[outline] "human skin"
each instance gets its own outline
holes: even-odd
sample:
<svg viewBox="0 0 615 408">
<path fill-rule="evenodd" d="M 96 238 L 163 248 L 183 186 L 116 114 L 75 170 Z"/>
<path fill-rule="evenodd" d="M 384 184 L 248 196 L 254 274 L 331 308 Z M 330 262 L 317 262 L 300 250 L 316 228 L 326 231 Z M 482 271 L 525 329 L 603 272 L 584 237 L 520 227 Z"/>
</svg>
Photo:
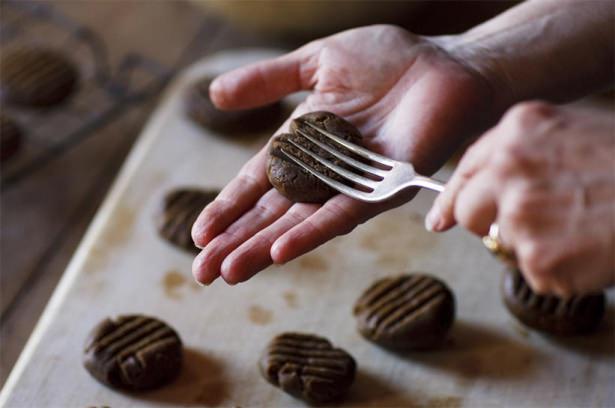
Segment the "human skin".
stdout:
<svg viewBox="0 0 615 408">
<path fill-rule="evenodd" d="M 263 104 L 299 90 L 313 91 L 291 116 L 296 117 L 308 111 L 330 111 L 353 123 L 363 133 L 363 144 L 370 149 L 396 159 L 412 162 L 419 173 L 428 174 L 436 170 L 486 115 L 492 99 L 490 87 L 479 74 L 452 58 L 435 43 L 391 26 L 374 26 L 349 31 L 311 43 L 288 55 L 229 73 L 218 78 L 210 88 L 211 97 L 219 107 L 246 108 Z M 265 146 L 222 191 L 216 200 L 204 210 L 193 227 L 193 235 L 196 245 L 204 249 L 193 262 L 193 273 L 198 282 L 208 284 L 221 275 L 227 283 L 242 282 L 272 263 L 284 263 L 318 246 L 335 236 L 348 233 L 358 225 L 381 212 L 407 202 L 412 195 L 407 193 L 388 202 L 375 205 L 354 200 L 342 195 L 335 196 L 322 205 L 290 202 L 270 186 L 266 173 L 267 146 Z"/>
<path fill-rule="evenodd" d="M 328 110 L 346 118 L 362 131 L 367 148 L 396 159 L 412 162 L 419 173 L 431 175 L 464 140 L 496 122 L 500 115 L 517 101 L 539 97 L 563 102 L 599 88 L 612 79 L 614 51 L 609 29 L 613 20 L 612 2 L 528 1 L 463 35 L 432 38 L 420 37 L 394 26 L 374 26 L 351 30 L 310 43 L 287 55 L 229 72 L 216 79 L 209 88 L 212 99 L 220 109 L 241 109 L 263 105 L 300 90 L 309 90 L 310 94 L 291 117 L 313 110 Z M 202 251 L 193 262 L 193 273 L 198 282 L 209 284 L 219 276 L 231 284 L 246 280 L 272 263 L 284 263 L 339 235 L 345 234 L 372 217 L 411 199 L 413 192 L 407 192 L 385 203 L 369 205 L 338 194 L 323 205 L 291 203 L 270 186 L 265 172 L 267 146 L 245 165 L 214 202 L 204 209 L 193 227 L 193 240 Z M 532 41 L 528 42 L 525 33 L 531 33 Z M 558 62 L 565 64 L 555 71 Z M 278 133 L 288 128 L 286 123 Z"/>
<path fill-rule="evenodd" d="M 615 117 L 609 112 L 555 107 L 541 102 L 526 102 L 517 105 L 508 111 L 499 124 L 488 132 L 467 151 L 443 192 L 436 200 L 426 219 L 427 228 L 439 232 L 448 230 L 457 223 L 478 235 L 485 235 L 493 222 L 498 222 L 502 244 L 514 251 L 518 263 L 532 289 L 539 293 L 554 294 L 565 297 L 598 290 L 615 284 Z"/>
</svg>

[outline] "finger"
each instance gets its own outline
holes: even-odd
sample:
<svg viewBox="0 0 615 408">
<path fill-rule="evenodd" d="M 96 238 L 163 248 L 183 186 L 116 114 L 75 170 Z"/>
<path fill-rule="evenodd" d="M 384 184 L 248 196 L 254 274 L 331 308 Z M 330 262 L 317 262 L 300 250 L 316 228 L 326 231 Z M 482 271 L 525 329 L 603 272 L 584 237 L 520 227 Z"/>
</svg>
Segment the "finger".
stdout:
<svg viewBox="0 0 615 408">
<path fill-rule="evenodd" d="M 314 56 L 319 47 L 318 42 L 309 44 L 281 57 L 259 62 L 242 67 L 219 76 L 210 84 L 210 96 L 215 105 L 221 109 L 246 109 L 264 105 L 278 100 L 287 95 L 298 91 L 311 89 L 314 85 L 317 62 Z"/>
<path fill-rule="evenodd" d="M 499 183 L 488 169 L 486 169 L 477 173 L 463 185 L 461 186 L 454 204 L 454 220 L 465 228 L 477 235 L 482 236 L 487 235 L 491 224 L 494 222 L 497 216 L 497 187 Z"/>
<path fill-rule="evenodd" d="M 245 242 L 229 255 L 223 262 L 221 268 L 221 274 L 226 282 L 233 284 L 247 280 L 261 270 L 272 264 L 272 259 L 270 255 L 272 245 L 276 239 L 295 226 L 300 223 L 318 210 L 319 205 L 315 204 L 296 204 L 274 223 L 267 227 Z"/>
<path fill-rule="evenodd" d="M 550 294 L 552 294 L 563 299 L 568 299 L 574 295 L 573 287 L 567 282 L 563 281 L 556 281 L 551 282 L 548 292 Z"/>
<path fill-rule="evenodd" d="M 253 206 L 256 201 L 271 188 L 266 172 L 266 164 L 268 156 L 269 144 L 267 144 L 260 152 L 244 165 L 238 174 L 221 192 L 216 199 L 203 210 L 192 227 L 192 237 L 196 247 L 203 248 L 213 239 Z M 310 109 L 307 103 L 301 103 L 275 134 L 284 133 L 289 127 L 291 118 L 298 116 Z"/>
<path fill-rule="evenodd" d="M 562 274 L 570 283 L 571 293 L 575 295 L 582 295 L 590 293 L 598 293 L 604 289 L 613 286 L 613 282 L 615 281 L 615 271 L 611 269 L 591 269 L 588 276 L 582 273 L 579 273 L 579 270 L 588 269 L 586 261 L 584 267 L 578 268 L 566 267 Z M 611 262 L 610 265 L 614 265 Z"/>
<path fill-rule="evenodd" d="M 523 275 L 528 285 L 532 290 L 535 293 L 539 295 L 550 295 L 554 294 L 552 290 L 552 286 L 543 278 L 534 274 L 526 272 L 526 271 L 521 263 L 519 270 Z"/>
<path fill-rule="evenodd" d="M 549 295 L 553 294 L 552 288 L 552 284 L 546 276 L 540 274 L 536 274 L 530 264 L 529 266 L 522 256 L 517 256 L 517 262 L 518 270 L 523 276 L 528 285 L 533 292 L 539 295 Z M 521 252 L 518 250 L 522 247 L 517 246 L 516 251 L 517 255 Z"/>
<path fill-rule="evenodd" d="M 530 287 L 537 293 L 543 295 L 554 295 L 563 298 L 568 298 L 574 295 L 582 294 L 595 289 L 600 289 L 605 286 L 595 287 L 592 285 L 592 281 L 587 275 L 578 273 L 578 270 L 587 269 L 587 262 L 583 262 L 583 266 L 575 265 L 574 256 L 569 256 L 560 257 L 556 256 L 562 245 L 561 240 L 551 240 L 541 243 L 541 249 L 544 253 L 544 259 L 542 264 L 536 264 L 536 261 L 526 258 L 522 256 L 519 260 L 520 267 L 523 272 Z M 574 277 L 582 277 L 578 280 Z M 576 250 L 572 247 L 571 251 Z"/>
<path fill-rule="evenodd" d="M 264 228 L 271 224 L 285 213 L 292 204 L 289 200 L 282 196 L 275 190 L 271 189 L 257 202 L 255 206 L 209 243 L 193 261 L 193 275 L 198 282 L 205 284 L 209 284 L 215 280 L 220 274 L 220 266 L 225 257 L 239 246 L 245 241 Z"/>
<path fill-rule="evenodd" d="M 493 129 L 476 142 L 467 150 L 446 186 L 444 191 L 437 197 L 426 217 L 425 224 L 427 230 L 437 232 L 441 232 L 451 228 L 455 225 L 454 209 L 458 194 L 469 180 L 481 169 L 485 166 L 489 159 L 496 141 Z"/>
<path fill-rule="evenodd" d="M 579 240 L 569 241 L 560 232 L 559 236 L 540 236 L 540 244 L 532 243 L 528 241 L 520 243 L 521 252 L 520 263 L 529 277 L 542 284 L 544 293 L 553 294 L 565 298 L 576 295 L 581 295 L 598 291 L 609 286 L 610 276 L 601 272 L 609 269 L 600 255 L 600 250 L 605 248 L 598 249 L 591 239 L 580 242 Z M 534 246 L 534 255 L 533 260 L 529 249 Z"/>
<path fill-rule="evenodd" d="M 195 245 L 200 248 L 205 247 L 212 239 L 223 231 L 246 211 L 253 207 L 256 201 L 271 188 L 265 171 L 268 149 L 266 145 L 262 150 L 245 164 L 237 175 L 220 193 L 214 201 L 204 208 L 193 225 L 191 233 Z"/>
<path fill-rule="evenodd" d="M 337 195 L 325 203 L 319 210 L 278 238 L 274 243 L 271 249 L 271 257 L 275 263 L 285 263 L 321 245 L 334 237 L 348 233 L 358 225 L 370 218 L 380 213 L 410 200 L 415 193 L 411 192 L 400 196 L 385 203 L 377 204 L 361 202 L 342 195 Z"/>
</svg>

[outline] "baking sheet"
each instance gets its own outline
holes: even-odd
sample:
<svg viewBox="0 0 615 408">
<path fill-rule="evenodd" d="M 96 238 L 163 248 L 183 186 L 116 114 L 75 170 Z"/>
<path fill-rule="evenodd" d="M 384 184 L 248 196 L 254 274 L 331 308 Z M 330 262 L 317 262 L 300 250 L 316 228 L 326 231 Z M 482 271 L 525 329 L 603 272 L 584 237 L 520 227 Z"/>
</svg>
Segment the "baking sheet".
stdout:
<svg viewBox="0 0 615 408">
<path fill-rule="evenodd" d="M 511 318 L 501 304 L 499 292 L 501 265 L 488 254 L 478 239 L 458 229 L 442 235 L 430 234 L 423 229 L 423 218 L 435 195 L 424 190 L 410 203 L 382 215 L 287 265 L 271 267 L 246 283 L 229 288 L 221 280 L 206 288 L 194 283 L 190 274 L 191 256 L 167 244 L 157 236 L 152 218 L 163 195 L 170 189 L 183 186 L 223 187 L 266 139 L 237 143 L 199 129 L 183 115 L 183 91 L 193 80 L 207 73 L 219 72 L 277 53 L 265 50 L 244 50 L 219 54 L 190 67 L 173 85 L 149 122 L 74 257 L 31 338 L 0 395 L 0 407 L 85 407 L 196 406 L 285 407 L 306 405 L 264 382 L 256 366 L 258 355 L 271 337 L 285 330 L 310 331 L 324 336 L 356 357 L 359 368 L 357 379 L 344 406 L 482 407 L 493 406 L 525 407 L 554 406 L 574 407 L 615 406 L 615 342 L 613 320 L 613 297 L 610 293 L 607 323 L 597 334 L 584 338 L 555 340 L 524 329 Z M 457 319 L 447 346 L 438 352 L 396 354 L 374 346 L 357 334 L 351 310 L 356 297 L 376 278 L 406 271 L 418 271 L 437 275 L 448 283 L 457 296 Z M 145 313 L 163 318 L 178 330 L 187 348 L 184 371 L 175 383 L 158 391 L 135 394 L 117 393 L 97 383 L 81 366 L 81 348 L 90 329 L 106 315 Z M 446 168 L 439 176 L 445 180 L 450 174 Z"/>
</svg>

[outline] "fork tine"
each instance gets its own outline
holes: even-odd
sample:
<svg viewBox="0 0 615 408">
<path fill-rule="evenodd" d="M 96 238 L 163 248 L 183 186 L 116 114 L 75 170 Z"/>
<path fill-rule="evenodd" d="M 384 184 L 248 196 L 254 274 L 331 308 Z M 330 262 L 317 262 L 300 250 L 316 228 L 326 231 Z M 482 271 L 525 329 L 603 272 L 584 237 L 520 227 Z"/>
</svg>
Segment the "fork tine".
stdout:
<svg viewBox="0 0 615 408">
<path fill-rule="evenodd" d="M 326 151 L 340 160 L 362 171 L 373 174 L 377 176 L 384 177 L 388 171 L 377 168 L 358 161 L 348 156 L 333 148 L 326 144 L 319 141 L 300 129 L 296 129 L 297 134 L 298 133 L 320 148 Z"/>
<path fill-rule="evenodd" d="M 335 135 L 311 123 L 304 121 L 304 123 L 311 127 L 323 135 L 333 140 L 339 144 L 347 148 L 347 149 L 360 156 L 368 159 L 388 166 L 393 167 L 395 163 L 395 161 L 386 157 L 372 152 L 355 144 L 350 142 Z"/>
<path fill-rule="evenodd" d="M 348 186 L 321 173 L 315 170 L 310 166 L 289 152 L 281 148 L 281 152 L 288 158 L 305 170 L 319 179 L 332 188 L 346 195 L 356 199 L 368 202 L 373 202 L 378 201 L 369 193 L 364 192 Z"/>
<path fill-rule="evenodd" d="M 315 153 L 307 149 L 299 144 L 290 139 L 287 141 L 292 144 L 292 145 L 311 157 L 311 158 L 324 165 L 336 173 L 341 175 L 349 180 L 367 187 L 374 189 L 376 186 L 377 182 L 361 176 L 351 172 L 347 170 L 342 167 L 335 164 L 330 161 L 319 156 Z"/>
</svg>

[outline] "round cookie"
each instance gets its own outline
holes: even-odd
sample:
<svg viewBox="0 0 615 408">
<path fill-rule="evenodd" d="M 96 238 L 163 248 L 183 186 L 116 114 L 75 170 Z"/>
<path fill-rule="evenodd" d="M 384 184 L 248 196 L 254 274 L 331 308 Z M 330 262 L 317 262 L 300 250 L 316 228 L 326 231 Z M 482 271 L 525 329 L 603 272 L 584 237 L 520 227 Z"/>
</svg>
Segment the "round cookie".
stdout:
<svg viewBox="0 0 615 408">
<path fill-rule="evenodd" d="M 310 403 L 325 403 L 340 400 L 354 381 L 356 370 L 356 362 L 346 351 L 334 347 L 327 339 L 315 335 L 289 332 L 278 335 L 269 344 L 260 358 L 259 367 L 262 374 L 267 381 L 286 392 Z"/>
<path fill-rule="evenodd" d="M 103 384 L 119 389 L 134 390 L 141 390 L 157 388 L 169 383 L 177 377 L 181 369 L 183 348 L 182 343 L 177 333 L 165 323 L 155 318 L 142 315 L 125 315 L 113 319 L 107 318 L 96 326 L 92 331 L 86 342 L 83 361 L 85 367 L 90 374 Z"/>
<path fill-rule="evenodd" d="M 397 349 L 424 349 L 433 348 L 441 344 L 445 339 L 454 321 L 455 315 L 455 300 L 453 294 L 446 284 L 434 277 L 421 274 L 408 274 L 395 277 L 387 277 L 376 281 L 359 297 L 354 307 L 354 314 L 357 320 L 358 331 L 366 338 L 382 346 Z"/>
<path fill-rule="evenodd" d="M 287 141 L 290 139 L 323 157 L 339 165 L 343 165 L 340 160 L 319 148 L 297 133 L 297 129 L 300 129 L 318 140 L 328 144 L 345 153 L 350 153 L 345 149 L 337 146 L 303 122 L 309 122 L 353 143 L 360 144 L 362 137 L 358 129 L 342 118 L 330 112 L 319 111 L 308 113 L 293 120 L 290 126 L 291 133 L 281 134 L 273 139 L 270 146 L 267 167 L 267 173 L 269 181 L 279 192 L 290 200 L 296 202 L 323 203 L 338 193 L 337 192 L 287 158 L 280 149 L 284 149 L 297 156 L 319 171 L 340 182 L 346 181 L 323 165 L 318 163 L 295 147 Z"/>
<path fill-rule="evenodd" d="M 160 209 L 156 217 L 156 223 L 160 236 L 169 242 L 185 250 L 197 253 L 201 251 L 194 244 L 191 234 L 192 227 L 198 216 L 205 206 L 214 200 L 220 191 L 213 190 L 209 191 L 191 188 L 184 188 L 171 191 L 165 195 Z"/>
<path fill-rule="evenodd" d="M 555 335 L 571 335 L 589 333 L 597 328 L 605 314 L 606 300 L 604 293 L 573 297 L 565 299 L 554 296 L 545 296 L 534 293 L 525 280 L 519 270 L 506 270 L 502 282 L 502 297 L 505 305 L 511 314 L 517 318 L 520 322 L 533 329 Z"/>
<path fill-rule="evenodd" d="M 189 117 L 194 121 L 204 127 L 226 134 L 237 134 L 258 133 L 268 130 L 272 130 L 281 125 L 284 119 L 284 110 L 281 102 L 277 102 L 258 108 L 242 110 L 224 111 L 217 109 L 211 100 L 209 94 L 209 86 L 213 80 L 213 77 L 205 77 L 193 85 L 188 92 L 186 102 L 186 109 Z"/>
<path fill-rule="evenodd" d="M 78 69 L 61 53 L 52 49 L 36 47 L 19 47 L 3 53 L 0 63 L 0 98 L 4 103 L 33 107 L 48 107 L 62 102 L 72 94 L 76 87 L 78 80 Z"/>
<path fill-rule="evenodd" d="M 0 161 L 3 163 L 15 155 L 21 146 L 22 136 L 21 130 L 15 121 L 5 114 L 0 114 Z"/>
</svg>

